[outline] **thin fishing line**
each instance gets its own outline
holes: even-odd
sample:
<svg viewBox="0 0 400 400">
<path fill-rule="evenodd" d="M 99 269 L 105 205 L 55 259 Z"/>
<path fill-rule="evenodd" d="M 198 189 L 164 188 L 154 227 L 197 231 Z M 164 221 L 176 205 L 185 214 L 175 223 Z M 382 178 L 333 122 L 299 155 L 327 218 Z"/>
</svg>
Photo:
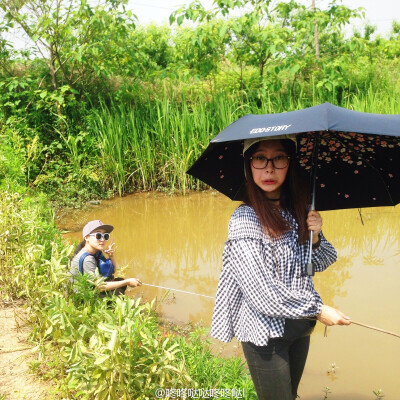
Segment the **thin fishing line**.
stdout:
<svg viewBox="0 0 400 400">
<path fill-rule="evenodd" d="M 215 297 L 197 293 L 183 290 L 166 287 L 158 285 L 156 285 L 145 283 L 140 283 L 145 286 L 153 287 L 168 290 L 179 292 L 187 294 L 190 294 L 199 296 L 212 299 L 215 299 Z M 368 325 L 355 321 L 351 321 L 352 324 L 362 327 L 370 329 L 383 333 L 391 335 L 400 338 L 400 335 L 383 329 Z M 325 335 L 326 337 L 327 330 L 328 326 L 325 326 Z M 315 320 L 317 318 L 306 318 L 311 320 Z"/>
<path fill-rule="evenodd" d="M 197 293 L 183 290 L 166 287 L 162 286 L 145 283 L 142 282 L 142 285 L 147 286 L 159 288 L 163 289 L 168 290 L 189 294 L 195 295 L 212 299 L 215 299 L 215 297 Z M 128 265 L 133 261 L 134 257 L 126 264 Z"/>
<path fill-rule="evenodd" d="M 204 297 L 214 299 L 215 297 L 197 293 L 183 290 L 166 287 L 162 286 L 145 283 L 142 282 L 142 285 L 147 286 L 149 286 L 163 289 L 168 290 L 180 292 L 182 293 L 195 295 Z"/>
<path fill-rule="evenodd" d="M 159 288 L 178 292 L 200 296 L 212 299 L 215 299 L 215 297 L 197 293 L 193 292 L 187 291 L 156 285 L 145 283 L 142 282 L 142 285 L 147 286 Z M 377 331 L 383 333 L 387 334 L 400 338 L 400 335 L 383 329 L 368 325 L 355 321 L 350 320 L 352 324 Z M 325 332 L 324 336 L 327 336 L 327 330 L 328 326 L 325 326 Z M 317 318 L 306 318 L 311 320 L 315 320 Z"/>
</svg>

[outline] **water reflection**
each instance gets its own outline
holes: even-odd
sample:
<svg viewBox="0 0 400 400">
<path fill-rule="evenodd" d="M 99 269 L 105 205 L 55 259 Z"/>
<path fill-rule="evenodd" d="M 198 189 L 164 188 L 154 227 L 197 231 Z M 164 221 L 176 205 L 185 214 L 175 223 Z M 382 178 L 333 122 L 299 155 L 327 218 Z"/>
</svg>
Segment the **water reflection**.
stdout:
<svg viewBox="0 0 400 400">
<path fill-rule="evenodd" d="M 179 197 L 156 194 L 138 194 L 103 202 L 102 206 L 94 206 L 75 215 L 73 220 L 61 220 L 60 227 L 73 230 L 67 237 L 79 240 L 82 227 L 89 220 L 98 218 L 115 226 L 113 237 L 117 246 L 116 256 L 119 263 L 128 265 L 127 275 L 138 277 L 144 282 L 211 296 L 215 295 L 222 263 L 222 253 L 227 234 L 227 227 L 230 216 L 238 204 L 221 195 L 208 192 Z M 396 332 L 400 332 L 400 320 L 392 317 L 400 314 L 400 296 L 398 287 L 400 280 L 400 208 L 362 209 L 362 223 L 358 210 L 351 210 L 324 212 L 324 233 L 338 251 L 338 261 L 325 272 L 315 276 L 315 284 L 325 303 L 340 308 L 355 320 Z M 398 339 L 355 326 L 328 328 L 328 338 L 323 337 L 324 330 L 322 324 L 317 324 L 304 377 L 301 384 L 302 400 L 322 399 L 322 390 L 326 385 L 331 388 L 333 398 L 359 400 L 372 397 L 372 390 L 382 387 L 388 399 L 400 398 L 400 391 L 396 379 L 400 370 L 400 343 Z M 171 291 L 159 309 L 165 317 L 176 322 L 201 322 L 206 325 L 210 325 L 213 306 L 213 299 Z M 155 297 L 160 299 L 167 294 L 165 290 L 144 286 L 131 290 L 130 294 L 149 300 Z M 226 354 L 238 354 L 240 350 L 235 343 L 227 346 L 216 342 L 216 349 Z M 333 379 L 326 373 L 333 362 L 339 367 Z"/>
<path fill-rule="evenodd" d="M 399 207 L 383 207 L 375 209 L 366 209 L 362 211 L 362 221 L 357 210 L 350 210 L 332 211 L 324 213 L 325 218 L 324 227 L 324 231 L 328 231 L 332 236 L 337 248 L 340 248 L 340 255 L 353 255 L 363 254 L 368 265 L 373 264 L 374 258 L 380 265 L 384 258 L 376 258 L 377 254 L 384 252 L 389 255 L 393 256 L 399 253 L 400 245 L 400 218 Z"/>
</svg>

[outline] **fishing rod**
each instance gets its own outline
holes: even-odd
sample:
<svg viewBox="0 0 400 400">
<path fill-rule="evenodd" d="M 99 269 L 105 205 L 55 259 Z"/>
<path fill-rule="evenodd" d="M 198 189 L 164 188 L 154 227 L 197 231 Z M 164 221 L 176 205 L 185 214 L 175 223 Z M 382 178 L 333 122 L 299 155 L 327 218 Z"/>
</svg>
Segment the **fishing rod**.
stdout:
<svg viewBox="0 0 400 400">
<path fill-rule="evenodd" d="M 188 294 L 204 297 L 206 298 L 215 299 L 215 297 L 202 294 L 189 291 L 185 291 L 180 289 L 171 288 L 163 286 L 146 283 L 140 283 L 144 286 L 146 286 L 158 288 L 166 290 L 178 292 Z M 366 328 L 394 336 L 398 338 L 400 338 L 400 334 L 395 333 L 379 328 L 373 326 L 367 325 L 363 323 L 355 321 L 351 321 L 351 324 L 357 325 Z M 129 264 L 132 260 L 128 263 Z"/>
<path fill-rule="evenodd" d="M 168 290 L 189 294 L 200 296 L 212 299 L 215 299 L 215 297 L 197 293 L 188 291 L 181 290 L 162 286 L 145 283 L 142 282 L 142 285 L 147 286 L 159 288 L 163 289 Z"/>
<path fill-rule="evenodd" d="M 396 333 L 395 333 L 385 330 L 375 327 L 364 324 L 359 322 L 353 321 L 351 321 L 351 324 L 353 324 L 370 329 L 375 330 L 379 332 L 385 333 L 396 337 L 400 338 L 400 335 Z"/>
</svg>

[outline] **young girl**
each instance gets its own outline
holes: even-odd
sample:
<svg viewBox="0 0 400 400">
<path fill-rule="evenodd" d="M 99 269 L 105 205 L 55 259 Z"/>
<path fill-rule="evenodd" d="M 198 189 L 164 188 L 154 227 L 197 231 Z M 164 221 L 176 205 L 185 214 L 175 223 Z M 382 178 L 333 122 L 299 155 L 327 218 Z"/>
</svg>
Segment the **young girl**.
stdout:
<svg viewBox="0 0 400 400">
<path fill-rule="evenodd" d="M 95 276 L 100 276 L 99 269 L 99 263 L 105 260 L 103 252 L 108 255 L 115 269 L 116 265 L 114 254 L 114 242 L 106 248 L 106 243 L 110 237 L 110 233 L 114 230 L 113 226 L 104 224 L 99 220 L 95 220 L 87 223 L 82 232 L 84 240 L 79 244 L 75 250 L 71 265 L 72 265 L 72 275 L 76 275 L 80 273 L 86 273 Z M 99 289 L 103 292 L 107 292 L 112 291 L 116 294 L 121 294 L 125 292 L 126 287 L 135 287 L 141 285 L 141 281 L 135 278 L 124 279 L 120 278 L 115 279 L 108 277 L 104 283 Z M 81 262 L 81 269 L 79 264 L 83 253 L 89 253 Z"/>
<path fill-rule="evenodd" d="M 294 400 L 297 396 L 297 391 L 307 357 L 311 333 L 317 319 L 327 325 L 350 325 L 350 320 L 341 312 L 324 304 L 314 288 L 312 278 L 305 273 L 309 248 L 307 242 L 309 231 L 313 231 L 313 246 L 312 261 L 316 271 L 320 272 L 336 261 L 336 251 L 321 233 L 322 219 L 317 211 L 307 211 L 309 196 L 295 161 L 295 142 L 284 136 L 271 139 L 246 140 L 244 144 L 244 157 L 246 180 L 246 194 L 244 204 L 237 208 L 230 219 L 228 236 L 223 255 L 223 266 L 218 287 L 212 323 L 211 335 L 227 343 L 235 336 L 241 343 L 258 396 L 261 400 Z"/>
</svg>

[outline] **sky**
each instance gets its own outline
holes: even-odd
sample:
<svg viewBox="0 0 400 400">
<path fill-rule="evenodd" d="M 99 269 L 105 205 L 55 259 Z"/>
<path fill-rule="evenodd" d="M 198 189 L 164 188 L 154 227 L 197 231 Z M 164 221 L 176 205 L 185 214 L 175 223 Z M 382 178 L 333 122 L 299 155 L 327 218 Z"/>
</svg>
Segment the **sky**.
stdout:
<svg viewBox="0 0 400 400">
<path fill-rule="evenodd" d="M 376 33 L 385 36 L 391 31 L 392 20 L 396 17 L 400 22 L 400 1 L 396 0 L 342 0 L 343 4 L 352 8 L 365 7 L 365 20 L 354 20 L 351 26 L 346 29 L 350 34 L 355 26 L 360 31 L 365 23 L 369 23 L 377 27 Z M 189 4 L 192 1 L 180 0 L 128 0 L 128 8 L 137 16 L 139 24 L 147 24 L 151 23 L 162 24 L 168 24 L 170 14 L 181 6 Z M 6 36 L 8 40 L 14 43 L 15 47 L 24 48 L 29 46 L 29 42 L 19 31 L 14 31 Z M 325 9 L 331 0 L 315 0 L 317 7 Z M 201 0 L 201 2 L 206 9 L 212 9 L 213 0 Z M 306 5 L 311 5 L 311 0 L 297 0 Z M 94 4 L 99 0 L 91 0 Z"/>
<path fill-rule="evenodd" d="M 400 1 L 396 0 L 343 0 L 343 4 L 352 8 L 365 7 L 365 21 L 361 22 L 353 22 L 358 28 L 367 22 L 378 27 L 376 32 L 384 36 L 390 32 L 393 18 L 397 17 L 400 22 Z M 152 22 L 159 24 L 168 23 L 168 18 L 171 13 L 182 5 L 191 3 L 190 1 L 180 0 L 129 0 L 129 7 L 138 17 L 139 23 L 144 24 Z M 331 2 L 328 0 L 316 0 L 316 6 L 323 9 Z M 206 9 L 212 8 L 212 0 L 201 0 L 201 2 Z M 311 0 L 299 0 L 304 4 L 311 5 Z"/>
</svg>

